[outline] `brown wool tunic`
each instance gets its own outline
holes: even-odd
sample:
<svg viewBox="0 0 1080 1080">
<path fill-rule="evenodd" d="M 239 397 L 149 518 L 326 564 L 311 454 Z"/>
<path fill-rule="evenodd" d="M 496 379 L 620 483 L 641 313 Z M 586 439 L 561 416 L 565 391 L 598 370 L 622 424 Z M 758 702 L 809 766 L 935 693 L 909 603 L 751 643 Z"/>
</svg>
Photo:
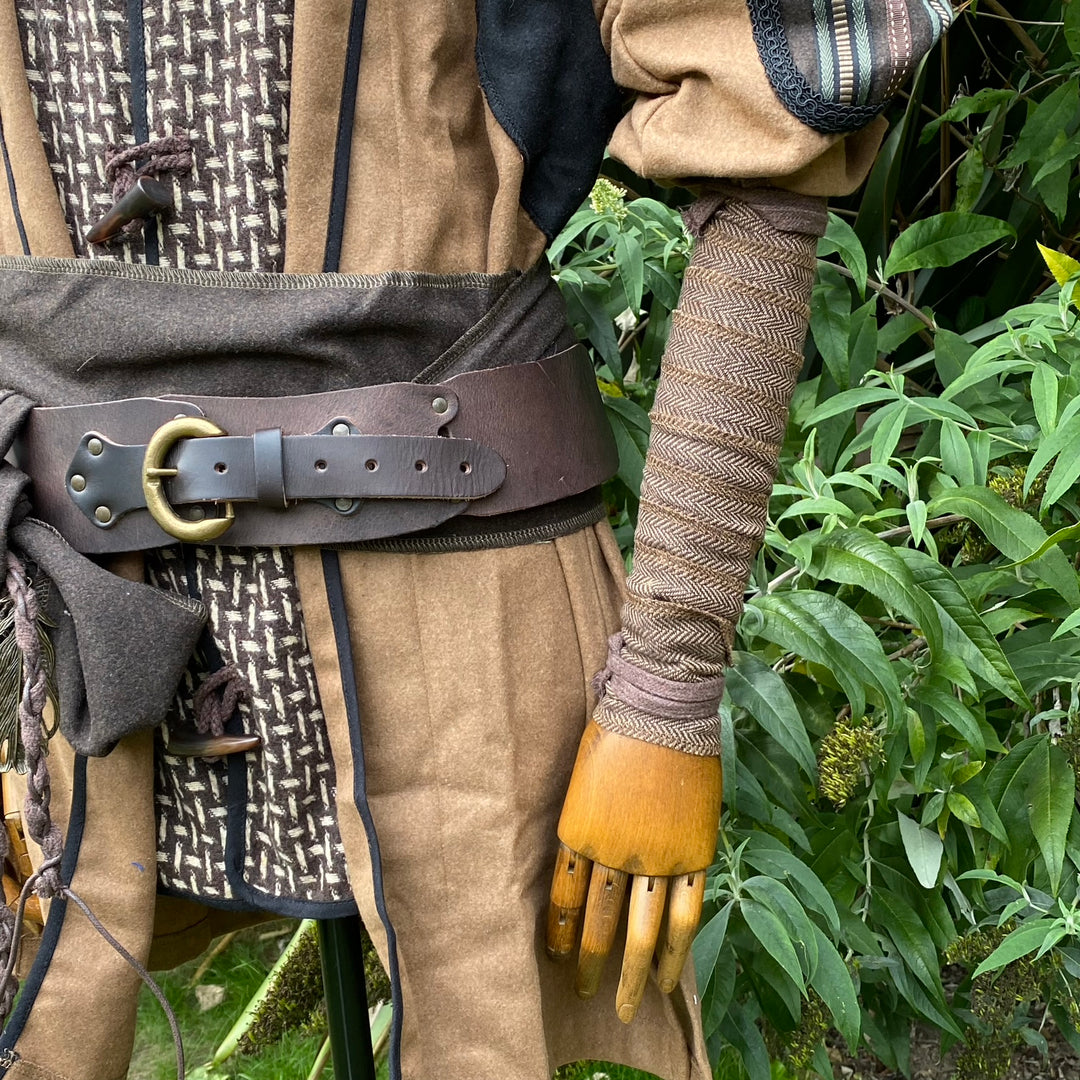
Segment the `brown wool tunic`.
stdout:
<svg viewBox="0 0 1080 1080">
<path fill-rule="evenodd" d="M 709 1076 L 692 969 L 670 997 L 650 983 L 637 1020 L 624 1027 L 612 1007 L 619 964 L 610 962 L 598 997 L 582 1003 L 572 993 L 573 969 L 546 960 L 541 937 L 559 808 L 591 700 L 588 685 L 618 624 L 623 567 L 609 529 L 601 524 L 543 544 L 433 555 L 354 551 L 340 555 L 368 770 L 368 796 L 382 845 L 387 911 L 397 931 L 404 1005 L 403 1076 L 472 1080 L 481 1075 L 543 1080 L 560 1063 L 590 1056 L 623 1062 L 674 1080 L 703 1080 Z M 351 4 L 340 0 L 154 0 L 144 6 L 147 116 L 151 136 L 189 130 L 196 142 L 192 174 L 174 178 L 175 206 L 157 226 L 160 263 L 180 268 L 318 273 L 323 269 Z M 493 114 L 477 76 L 475 0 L 368 0 L 344 216 L 340 271 L 368 275 L 390 270 L 496 274 L 535 266 L 547 239 L 521 205 L 526 159 Z M 612 151 L 644 176 L 767 181 L 812 195 L 849 192 L 868 169 L 881 128 L 853 136 L 820 134 L 794 119 L 772 91 L 757 53 L 744 0 L 595 0 L 593 6 L 616 80 L 637 98 L 613 136 Z M 312 778 L 303 842 L 288 847 L 267 818 L 266 861 L 253 871 L 266 891 L 344 898 L 346 879 L 384 955 L 366 839 L 352 799 L 354 759 L 324 571 L 318 550 L 250 551 L 238 560 L 202 548 L 181 567 L 174 552 L 152 556 L 149 575 L 164 588 L 187 589 L 191 575 L 212 594 L 215 643 L 225 657 L 263 648 L 255 674 L 285 670 L 297 701 L 248 705 L 253 724 L 286 726 L 305 743 L 325 736 L 334 773 Z M 88 250 L 80 237 L 112 201 L 104 175 L 104 144 L 134 142 L 125 3 L 119 0 L 0 0 L 0 105 L 10 182 L 0 186 L 0 254 L 142 260 L 142 238 L 100 252 Z M 194 823 L 177 812 L 159 844 L 152 809 L 191 783 L 159 755 L 156 781 L 150 737 L 138 735 L 86 766 L 87 813 L 74 886 L 133 953 L 166 964 L 186 958 L 237 919 L 191 900 L 157 897 L 151 866 L 175 889 L 220 901 L 212 818 Z M 67 918 L 8 1075 L 14 1080 L 121 1080 L 130 1055 L 137 981 L 82 919 Z M 78 764 L 60 740 L 50 752 L 55 817 L 64 828 Z M 291 640 L 289 657 L 273 656 L 252 630 L 264 611 Z M 250 842 L 258 849 L 260 799 L 252 799 Z M 115 568 L 142 575 L 141 559 Z"/>
</svg>

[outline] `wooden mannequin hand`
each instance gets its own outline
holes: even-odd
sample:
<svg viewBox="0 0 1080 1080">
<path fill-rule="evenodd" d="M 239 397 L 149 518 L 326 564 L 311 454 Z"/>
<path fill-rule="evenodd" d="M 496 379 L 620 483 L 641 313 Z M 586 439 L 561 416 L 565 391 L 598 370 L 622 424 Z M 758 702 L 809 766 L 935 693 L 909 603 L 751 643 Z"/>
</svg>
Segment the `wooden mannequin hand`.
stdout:
<svg viewBox="0 0 1080 1080">
<path fill-rule="evenodd" d="M 558 829 L 560 844 L 551 891 L 546 948 L 552 959 L 571 955 L 581 926 L 581 943 L 575 988 L 583 999 L 595 994 L 622 915 L 623 897 L 631 885 L 626 943 L 615 1007 L 621 1020 L 629 1024 L 641 1003 L 654 951 L 658 953 L 658 983 L 668 993 L 678 981 L 702 912 L 706 870 L 714 855 L 721 803 L 722 780 L 720 759 L 689 754 L 613 733 L 591 721 L 582 737 Z M 665 913 L 668 925 L 662 943 L 658 943 Z"/>
</svg>

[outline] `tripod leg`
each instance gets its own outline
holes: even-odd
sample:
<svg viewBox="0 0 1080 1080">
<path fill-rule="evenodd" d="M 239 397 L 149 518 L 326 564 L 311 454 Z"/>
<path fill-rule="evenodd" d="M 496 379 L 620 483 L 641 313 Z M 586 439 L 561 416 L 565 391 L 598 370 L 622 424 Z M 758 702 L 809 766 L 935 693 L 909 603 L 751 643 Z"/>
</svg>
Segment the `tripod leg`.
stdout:
<svg viewBox="0 0 1080 1080">
<path fill-rule="evenodd" d="M 366 990 L 360 921 L 355 917 L 318 921 L 319 939 L 327 1007 L 332 1058 L 336 1080 L 375 1080 L 376 1074 L 373 1056 Z"/>
</svg>

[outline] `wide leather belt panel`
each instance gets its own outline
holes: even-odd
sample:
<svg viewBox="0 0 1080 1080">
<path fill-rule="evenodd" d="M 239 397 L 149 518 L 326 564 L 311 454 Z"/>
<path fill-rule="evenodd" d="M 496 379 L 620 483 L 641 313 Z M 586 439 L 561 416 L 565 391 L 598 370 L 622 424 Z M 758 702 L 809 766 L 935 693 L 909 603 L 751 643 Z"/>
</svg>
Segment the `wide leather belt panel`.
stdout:
<svg viewBox="0 0 1080 1080">
<path fill-rule="evenodd" d="M 34 514 L 55 527 L 77 550 L 100 554 L 173 544 L 179 536 L 168 520 L 193 522 L 235 514 L 214 543 L 231 546 L 346 542 L 387 537 L 429 528 L 461 513 L 488 516 L 541 505 L 588 490 L 614 474 L 618 459 L 586 350 L 578 346 L 538 361 L 460 374 L 440 384 L 396 383 L 289 398 L 158 397 L 33 410 L 16 449 L 17 464 L 32 477 Z M 188 423 L 216 434 L 169 439 L 162 462 L 151 462 L 146 450 L 157 435 Z M 147 510 L 147 479 L 167 511 Z"/>
</svg>

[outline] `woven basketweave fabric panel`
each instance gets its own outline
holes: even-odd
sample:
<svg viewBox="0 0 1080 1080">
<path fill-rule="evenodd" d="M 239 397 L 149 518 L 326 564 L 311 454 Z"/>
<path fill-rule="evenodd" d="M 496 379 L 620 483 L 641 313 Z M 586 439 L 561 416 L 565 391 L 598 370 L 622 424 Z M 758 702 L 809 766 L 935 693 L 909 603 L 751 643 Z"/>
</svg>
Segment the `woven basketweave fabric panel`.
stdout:
<svg viewBox="0 0 1080 1080">
<path fill-rule="evenodd" d="M 226 832 L 230 798 L 227 761 L 170 757 L 160 737 L 156 759 L 159 881 L 170 890 L 219 902 L 252 902 L 272 907 L 274 899 L 318 904 L 348 901 L 351 895 L 334 807 L 335 776 L 289 553 L 274 548 L 239 552 L 207 547 L 191 549 L 197 570 L 195 592 L 208 606 L 211 633 L 223 663 L 237 663 L 251 690 L 238 707 L 242 729 L 262 736 L 263 749 L 245 758 L 246 812 L 243 819 L 241 864 L 228 873 Z M 292 0 L 153 0 L 143 5 L 149 137 L 188 133 L 193 140 L 192 171 L 172 178 L 175 206 L 158 220 L 160 266 L 269 272 L 283 271 Z M 105 170 L 108 145 L 133 146 L 129 27 L 126 0 L 20 0 L 17 10 L 28 78 L 39 127 L 78 257 L 146 262 L 141 231 L 107 246 L 88 246 L 84 233 L 112 207 L 113 195 Z M 148 579 L 161 588 L 188 594 L 186 568 L 177 548 L 147 553 Z M 176 725 L 193 724 L 193 696 L 208 669 L 205 658 L 194 659 L 178 694 Z"/>
<path fill-rule="evenodd" d="M 284 263 L 284 199 L 286 183 L 292 0 L 151 0 L 143 5 L 147 84 L 147 113 L 150 139 L 187 132 L 193 140 L 193 168 L 189 175 L 173 177 L 175 206 L 159 219 L 160 265 L 213 270 L 282 271 Z M 106 145 L 133 146 L 128 19 L 124 0 L 20 0 L 17 9 L 28 78 L 49 163 L 54 173 L 77 256 L 145 262 L 141 233 L 107 246 L 88 246 L 84 235 L 111 207 L 114 197 L 105 173 Z"/>
<path fill-rule="evenodd" d="M 195 589 L 208 607 L 213 640 L 222 662 L 237 666 L 247 685 L 238 709 L 242 732 L 261 736 L 262 748 L 245 756 L 244 792 L 229 791 L 227 759 L 180 758 L 168 754 L 161 745 L 156 756 L 155 796 L 158 822 L 158 873 L 161 884 L 174 891 L 211 900 L 236 900 L 237 875 L 227 873 L 226 828 L 230 804 L 243 797 L 245 806 L 240 878 L 242 892 L 254 889 L 261 904 L 267 898 L 323 903 L 349 900 L 351 894 L 335 809 L 336 778 L 307 643 L 289 549 L 226 550 L 219 548 L 191 548 L 196 574 Z M 154 552 L 148 560 L 153 585 L 186 595 L 189 590 L 185 560 L 179 547 Z M 193 696 L 206 670 L 204 656 L 190 665 L 177 697 L 177 713 L 169 727 L 195 727 Z"/>
</svg>

